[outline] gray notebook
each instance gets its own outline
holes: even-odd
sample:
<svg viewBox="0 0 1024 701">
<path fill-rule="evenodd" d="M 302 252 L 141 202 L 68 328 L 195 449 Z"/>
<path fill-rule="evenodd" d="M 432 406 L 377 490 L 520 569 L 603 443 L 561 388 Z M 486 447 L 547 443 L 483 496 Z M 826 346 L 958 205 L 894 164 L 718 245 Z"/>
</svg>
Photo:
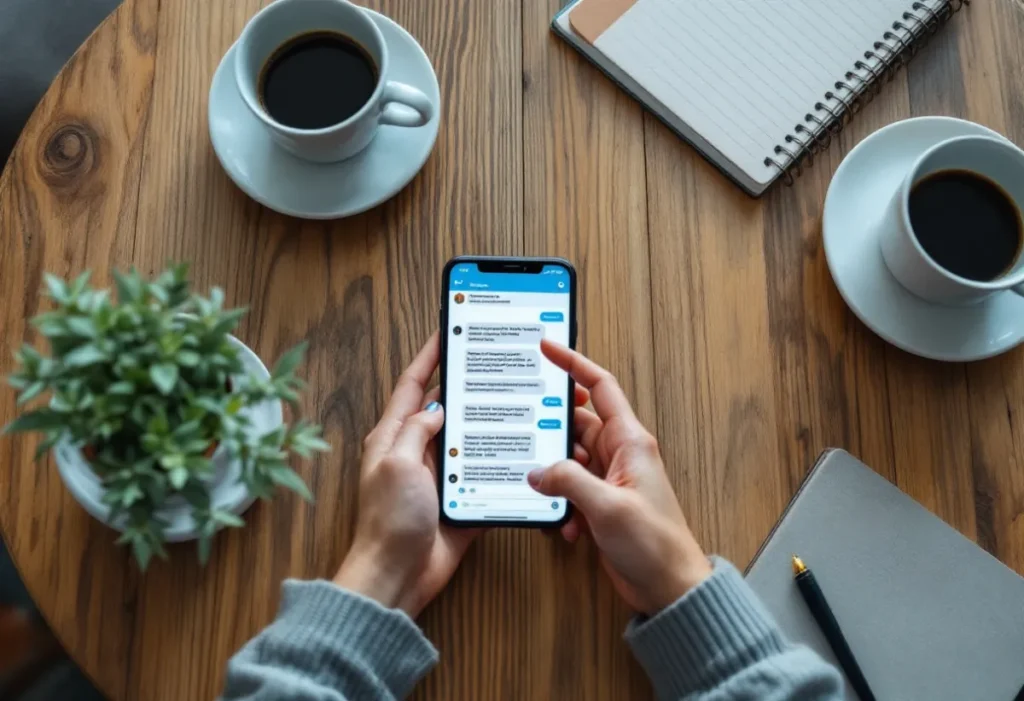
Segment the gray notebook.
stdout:
<svg viewBox="0 0 1024 701">
<path fill-rule="evenodd" d="M 903 700 L 954 701 L 1013 701 L 1024 686 L 1024 579 L 844 451 L 834 450 L 824 453 L 748 569 L 747 579 L 790 638 L 808 645 L 834 664 L 836 659 L 799 594 L 791 569 L 791 554 L 797 553 L 814 573 L 878 701 Z M 858 698 L 847 684 L 847 699 Z"/>
</svg>

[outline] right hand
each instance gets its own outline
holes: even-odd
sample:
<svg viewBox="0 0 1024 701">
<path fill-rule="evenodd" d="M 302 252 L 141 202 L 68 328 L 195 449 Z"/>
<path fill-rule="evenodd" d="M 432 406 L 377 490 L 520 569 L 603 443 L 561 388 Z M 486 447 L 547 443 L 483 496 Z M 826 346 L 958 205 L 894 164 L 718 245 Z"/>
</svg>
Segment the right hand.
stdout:
<svg viewBox="0 0 1024 701">
<path fill-rule="evenodd" d="M 650 616 L 665 608 L 709 576 L 713 568 L 690 531 L 666 473 L 656 439 L 640 423 L 613 375 L 581 354 L 545 339 L 540 346 L 545 356 L 590 392 L 595 412 L 583 407 L 575 408 L 574 423 L 577 439 L 586 453 L 547 468 L 535 470 L 528 475 L 529 484 L 541 494 L 568 498 L 578 511 L 562 531 L 567 540 L 574 541 L 582 531 L 589 530 L 602 556 L 602 563 L 617 591 L 634 610 Z"/>
</svg>

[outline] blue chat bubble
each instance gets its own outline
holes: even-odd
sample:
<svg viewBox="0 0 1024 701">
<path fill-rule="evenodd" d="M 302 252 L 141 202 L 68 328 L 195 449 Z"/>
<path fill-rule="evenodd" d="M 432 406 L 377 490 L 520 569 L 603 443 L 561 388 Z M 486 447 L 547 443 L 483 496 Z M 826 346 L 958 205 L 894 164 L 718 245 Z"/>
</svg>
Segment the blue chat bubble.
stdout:
<svg viewBox="0 0 1024 701">
<path fill-rule="evenodd" d="M 543 419 L 538 422 L 538 428 L 543 429 L 560 429 L 562 425 L 560 419 Z"/>
<path fill-rule="evenodd" d="M 560 397 L 543 397 L 542 404 L 547 407 L 558 407 L 563 406 L 562 401 Z"/>
<path fill-rule="evenodd" d="M 556 312 L 542 312 L 539 319 L 543 322 L 564 322 L 564 314 L 561 312 Z"/>
</svg>

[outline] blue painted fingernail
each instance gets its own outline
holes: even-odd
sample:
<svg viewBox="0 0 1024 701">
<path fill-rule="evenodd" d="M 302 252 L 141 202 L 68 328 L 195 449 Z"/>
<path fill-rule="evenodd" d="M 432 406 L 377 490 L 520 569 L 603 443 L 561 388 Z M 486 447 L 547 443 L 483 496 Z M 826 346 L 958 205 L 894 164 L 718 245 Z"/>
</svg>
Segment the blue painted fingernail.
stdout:
<svg viewBox="0 0 1024 701">
<path fill-rule="evenodd" d="M 441 406 L 438 401 L 433 401 L 425 407 L 425 411 L 430 412 L 434 412 L 441 408 Z"/>
</svg>

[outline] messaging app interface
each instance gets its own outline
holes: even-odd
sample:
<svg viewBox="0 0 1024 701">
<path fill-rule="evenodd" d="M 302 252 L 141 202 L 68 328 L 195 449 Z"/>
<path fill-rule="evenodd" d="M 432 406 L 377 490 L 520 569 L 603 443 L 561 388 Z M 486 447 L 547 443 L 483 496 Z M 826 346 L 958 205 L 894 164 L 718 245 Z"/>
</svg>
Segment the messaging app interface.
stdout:
<svg viewBox="0 0 1024 701">
<path fill-rule="evenodd" d="M 566 512 L 566 499 L 541 496 L 527 484 L 526 475 L 533 469 L 550 465 L 567 457 L 568 379 L 565 373 L 541 355 L 539 344 L 543 337 L 568 346 L 570 339 L 570 276 L 563 266 L 547 265 L 538 273 L 483 273 L 475 263 L 454 265 L 449 282 L 447 345 L 447 382 L 443 495 L 446 514 L 456 520 L 558 521 Z"/>
</svg>

